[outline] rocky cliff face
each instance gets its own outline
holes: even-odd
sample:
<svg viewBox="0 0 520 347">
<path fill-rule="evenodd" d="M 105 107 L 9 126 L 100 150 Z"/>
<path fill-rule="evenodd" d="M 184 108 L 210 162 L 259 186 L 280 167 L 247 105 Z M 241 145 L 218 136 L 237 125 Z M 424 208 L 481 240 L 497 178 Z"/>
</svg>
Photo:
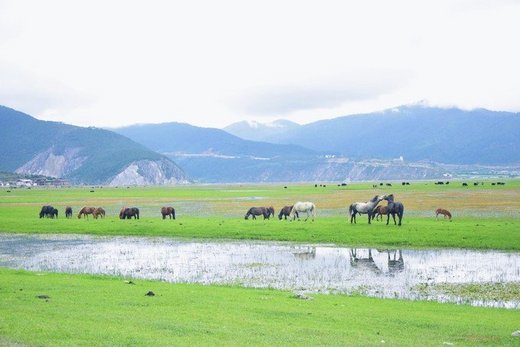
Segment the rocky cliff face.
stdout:
<svg viewBox="0 0 520 347">
<path fill-rule="evenodd" d="M 163 185 L 184 184 L 189 183 L 187 176 L 176 164 L 166 158 L 156 160 L 142 160 L 134 161 L 124 167 L 112 177 L 100 183 L 113 186 L 122 185 Z M 82 148 L 71 148 L 67 149 L 62 153 L 57 153 L 54 147 L 51 147 L 46 150 L 38 154 L 32 159 L 17 169 L 16 172 L 22 174 L 27 174 L 42 175 L 59 178 L 66 178 L 82 167 L 89 158 L 89 157 L 82 152 Z M 81 183 L 92 183 L 90 182 L 78 182 Z"/>
<path fill-rule="evenodd" d="M 59 178 L 64 177 L 80 167 L 87 158 L 86 156 L 82 156 L 79 154 L 83 148 L 74 148 L 66 149 L 62 154 L 56 154 L 54 146 L 38 154 L 31 160 L 16 170 L 17 173 L 24 174 L 29 174 L 42 175 Z"/>
<path fill-rule="evenodd" d="M 167 160 L 160 160 L 156 161 L 146 160 L 140 160 L 131 163 L 112 179 L 107 184 L 111 186 L 126 185 L 162 185 L 185 184 L 189 182 L 186 176 L 182 170 L 172 162 Z"/>
</svg>

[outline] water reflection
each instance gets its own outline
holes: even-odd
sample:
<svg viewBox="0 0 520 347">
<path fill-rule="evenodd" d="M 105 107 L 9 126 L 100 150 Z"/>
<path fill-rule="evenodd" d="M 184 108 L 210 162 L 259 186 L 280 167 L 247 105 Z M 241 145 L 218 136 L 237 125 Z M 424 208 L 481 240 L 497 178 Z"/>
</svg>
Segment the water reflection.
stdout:
<svg viewBox="0 0 520 347">
<path fill-rule="evenodd" d="M 520 279 L 520 253 L 462 250 L 430 250 L 426 251 L 346 248 L 329 245 L 297 245 L 292 243 L 270 242 L 245 242 L 189 241 L 164 238 L 63 236 L 0 235 L 0 266 L 38 271 L 49 271 L 113 275 L 129 278 L 153 279 L 171 282 L 182 282 L 208 284 L 235 284 L 251 287 L 273 288 L 313 292 L 353 294 L 357 293 L 370 296 L 464 302 L 463 298 L 449 298 L 439 294 L 419 292 L 416 287 L 442 283 L 455 284 L 480 283 L 518 283 Z M 469 302 L 475 305 L 520 308 L 520 299 L 503 302 Z"/>
</svg>

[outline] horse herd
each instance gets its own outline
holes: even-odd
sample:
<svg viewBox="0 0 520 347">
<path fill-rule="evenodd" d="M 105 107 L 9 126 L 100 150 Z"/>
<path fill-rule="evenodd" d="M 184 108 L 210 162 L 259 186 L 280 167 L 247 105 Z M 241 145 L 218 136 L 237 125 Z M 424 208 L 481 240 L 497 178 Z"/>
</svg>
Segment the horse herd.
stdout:
<svg viewBox="0 0 520 347">
<path fill-rule="evenodd" d="M 404 213 L 404 205 L 400 202 L 394 200 L 394 194 L 388 195 L 377 195 L 367 202 L 356 202 L 351 204 L 348 209 L 351 224 L 356 224 L 356 215 L 368 214 L 368 225 L 375 218 L 376 220 L 383 219 L 383 215 L 387 215 L 387 226 L 389 223 L 391 215 L 395 225 L 401 226 Z M 297 202 L 292 205 L 286 206 L 280 209 L 278 216 L 279 220 L 285 219 L 294 220 L 300 217 L 301 212 L 307 215 L 305 222 L 310 216 L 314 222 L 316 214 L 316 207 L 314 203 L 307 201 L 305 202 Z M 246 221 L 251 216 L 253 220 L 258 216 L 263 216 L 265 220 L 275 215 L 275 209 L 271 206 L 267 207 L 250 207 L 245 216 Z M 102 207 L 97 208 L 93 207 L 83 207 L 77 215 L 79 220 L 82 216 L 87 219 L 90 214 L 96 219 L 105 217 L 105 211 Z M 136 207 L 123 207 L 119 213 L 119 219 L 139 219 L 139 209 Z M 40 218 L 58 218 L 58 210 L 51 205 L 46 205 L 41 208 Z M 162 207 L 160 211 L 163 219 L 175 219 L 175 209 L 169 206 L 167 207 Z M 440 214 L 451 221 L 452 215 L 448 210 L 440 208 L 435 211 L 436 217 Z M 66 218 L 72 218 L 72 209 L 69 205 L 65 210 Z M 387 205 L 378 205 L 382 200 L 387 200 Z"/>
<path fill-rule="evenodd" d="M 306 221 L 310 216 L 314 220 L 316 213 L 316 208 L 313 202 L 297 202 L 293 205 L 287 206 L 282 207 L 278 216 L 280 221 L 284 217 L 286 221 L 288 216 L 290 220 L 291 219 L 299 218 L 299 213 L 307 213 Z M 264 219 L 269 219 L 272 214 L 274 217 L 275 211 L 272 206 L 269 207 L 253 207 L 248 210 L 245 216 L 246 221 L 252 215 L 252 219 L 256 219 L 256 215 L 257 216 L 263 215 Z"/>
<path fill-rule="evenodd" d="M 106 213 L 104 209 L 100 207 L 82 207 L 77 216 L 79 220 L 82 216 L 88 219 L 88 216 L 91 215 L 96 219 L 105 217 Z M 119 217 L 121 219 L 139 219 L 139 209 L 136 207 L 124 207 L 120 210 Z M 58 218 L 58 210 L 52 206 L 46 205 L 42 207 L 39 217 L 41 218 L 45 217 L 50 218 Z M 167 217 L 171 219 L 175 219 L 175 208 L 167 206 L 169 207 L 162 207 L 160 211 L 163 219 Z M 65 210 L 65 214 L 66 218 L 72 218 L 73 212 L 72 207 L 67 206 Z"/>
</svg>

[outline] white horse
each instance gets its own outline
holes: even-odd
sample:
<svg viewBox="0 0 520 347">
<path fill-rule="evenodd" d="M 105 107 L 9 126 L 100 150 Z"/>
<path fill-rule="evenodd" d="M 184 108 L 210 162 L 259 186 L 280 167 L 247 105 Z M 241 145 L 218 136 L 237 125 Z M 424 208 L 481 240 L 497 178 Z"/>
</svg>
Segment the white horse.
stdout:
<svg viewBox="0 0 520 347">
<path fill-rule="evenodd" d="M 371 224 L 371 218 L 374 210 L 378 203 L 383 200 L 386 196 L 379 196 L 377 195 L 368 202 L 356 202 L 350 205 L 349 210 L 350 221 L 356 223 L 356 214 L 368 214 L 368 224 Z"/>
<path fill-rule="evenodd" d="M 289 218 L 295 219 L 298 214 L 303 212 L 307 213 L 307 218 L 304 220 L 306 221 L 311 215 L 313 222 L 316 215 L 316 208 L 313 202 L 296 202 L 293 206 L 289 215 Z M 299 220 L 299 215 L 298 218 Z"/>
</svg>

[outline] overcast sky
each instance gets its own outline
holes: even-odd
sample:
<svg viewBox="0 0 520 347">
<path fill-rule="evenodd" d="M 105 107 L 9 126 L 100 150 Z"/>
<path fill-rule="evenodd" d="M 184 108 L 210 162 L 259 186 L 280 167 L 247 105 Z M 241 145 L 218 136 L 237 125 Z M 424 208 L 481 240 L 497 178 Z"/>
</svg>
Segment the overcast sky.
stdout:
<svg viewBox="0 0 520 347">
<path fill-rule="evenodd" d="M 493 110 L 520 112 L 520 1 L 493 0 L 293 1 L 274 0 L 246 1 L 240 0 L 196 1 L 52 1 L 0 1 L 0 104 L 28 113 L 40 119 L 61 121 L 78 125 L 109 126 L 176 121 L 202 126 L 222 127 L 239 120 L 268 121 L 283 118 L 302 123 L 356 113 L 374 111 L 424 100 L 432 106 L 456 106 L 467 109 L 483 107 Z"/>
</svg>

